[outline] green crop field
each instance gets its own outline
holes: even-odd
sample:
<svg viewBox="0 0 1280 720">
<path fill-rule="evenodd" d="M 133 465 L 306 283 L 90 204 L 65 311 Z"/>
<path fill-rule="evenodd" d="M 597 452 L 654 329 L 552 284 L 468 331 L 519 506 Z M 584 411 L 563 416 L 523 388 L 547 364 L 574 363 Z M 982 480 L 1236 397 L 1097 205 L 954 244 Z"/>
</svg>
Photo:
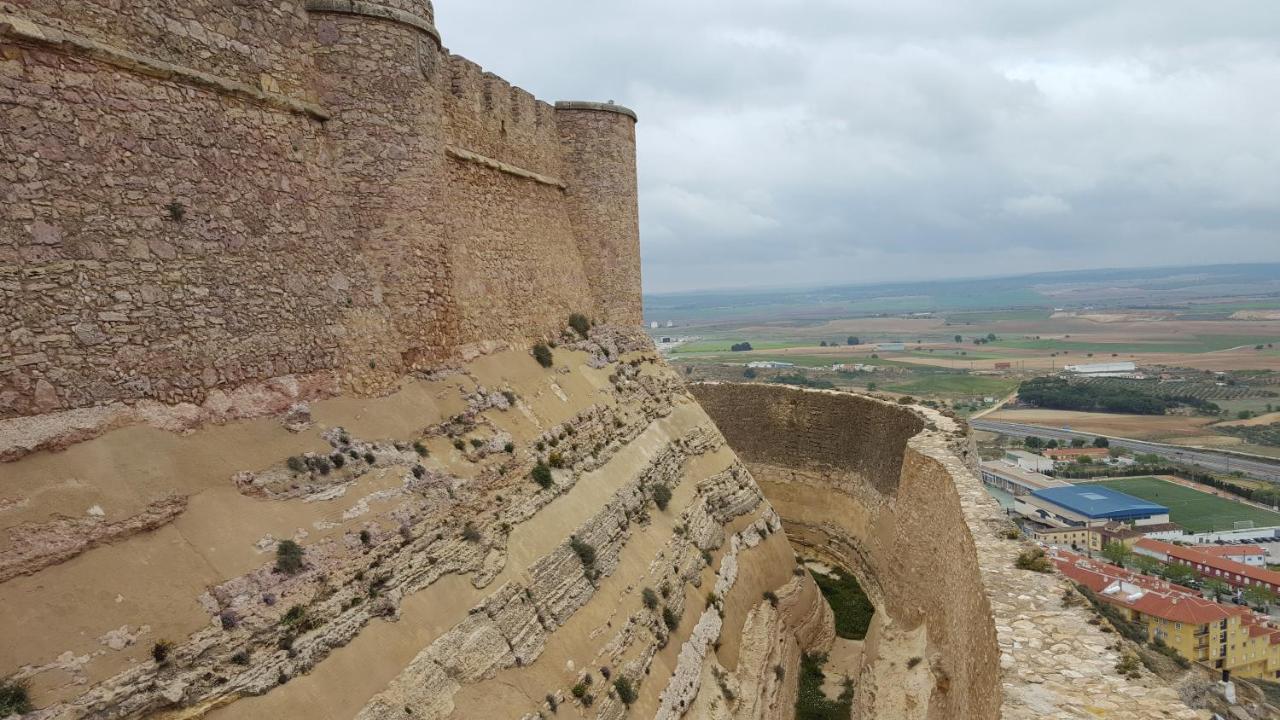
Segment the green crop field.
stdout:
<svg viewBox="0 0 1280 720">
<path fill-rule="evenodd" d="M 925 377 L 907 382 L 890 385 L 884 388 L 889 391 L 913 395 L 927 396 L 934 395 L 989 395 L 1001 398 L 1016 389 L 1019 383 L 1016 379 L 1007 379 L 992 377 L 957 374 L 948 374 Z"/>
<path fill-rule="evenodd" d="M 1106 480 L 1090 484 L 1099 484 L 1169 508 L 1172 521 L 1193 532 L 1232 529 L 1235 521 L 1252 520 L 1256 527 L 1280 525 L 1280 514 L 1211 495 L 1154 477 L 1137 477 Z"/>
<path fill-rule="evenodd" d="M 1067 339 L 998 339 L 991 346 L 1031 350 L 1068 351 L 1072 352 L 1095 353 L 1104 357 L 1096 362 L 1105 362 L 1105 355 L 1112 353 L 1123 355 L 1139 353 L 1204 353 L 1244 346 L 1253 346 L 1258 344 L 1275 343 L 1277 338 L 1269 336 L 1203 335 L 1184 342 L 1078 342 Z"/>
</svg>

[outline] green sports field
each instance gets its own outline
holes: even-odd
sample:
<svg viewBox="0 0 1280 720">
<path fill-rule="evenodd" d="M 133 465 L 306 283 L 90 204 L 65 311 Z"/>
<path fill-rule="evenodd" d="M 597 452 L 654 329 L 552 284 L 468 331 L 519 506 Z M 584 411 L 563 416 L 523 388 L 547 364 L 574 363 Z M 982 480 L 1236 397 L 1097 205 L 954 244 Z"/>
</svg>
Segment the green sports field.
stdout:
<svg viewBox="0 0 1280 720">
<path fill-rule="evenodd" d="M 1169 508 L 1172 521 L 1193 532 L 1233 529 L 1235 521 L 1253 520 L 1255 527 L 1280 525 L 1280 514 L 1215 496 L 1153 477 L 1137 477 L 1106 480 L 1091 484 L 1099 484 Z"/>
</svg>

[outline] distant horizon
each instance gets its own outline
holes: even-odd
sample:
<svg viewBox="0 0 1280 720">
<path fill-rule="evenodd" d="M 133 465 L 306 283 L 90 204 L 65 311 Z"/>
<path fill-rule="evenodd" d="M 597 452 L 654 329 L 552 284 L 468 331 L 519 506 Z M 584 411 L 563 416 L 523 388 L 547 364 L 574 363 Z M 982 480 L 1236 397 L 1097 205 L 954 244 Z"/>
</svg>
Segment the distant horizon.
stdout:
<svg viewBox="0 0 1280 720">
<path fill-rule="evenodd" d="M 666 297 L 692 295 L 706 295 L 720 293 L 745 293 L 800 292 L 842 288 L 868 288 L 936 282 L 958 282 L 992 280 L 1007 280 L 1025 278 L 1061 276 L 1094 272 L 1131 272 L 1193 270 L 1205 271 L 1228 268 L 1253 268 L 1276 266 L 1280 271 L 1280 259 L 1272 261 L 1252 262 L 1233 262 L 1196 265 L 1181 264 L 1138 266 L 1102 266 L 1046 271 L 944 276 L 914 279 L 906 278 L 869 282 L 795 284 L 719 286 L 667 291 L 642 291 L 644 297 Z"/>
</svg>

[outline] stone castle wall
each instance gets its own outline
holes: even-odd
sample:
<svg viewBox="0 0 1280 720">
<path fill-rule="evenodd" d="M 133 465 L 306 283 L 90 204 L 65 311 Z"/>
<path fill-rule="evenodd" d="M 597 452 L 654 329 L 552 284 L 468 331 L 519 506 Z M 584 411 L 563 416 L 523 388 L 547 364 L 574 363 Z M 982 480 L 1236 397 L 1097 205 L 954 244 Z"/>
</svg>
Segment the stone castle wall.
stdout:
<svg viewBox="0 0 1280 720">
<path fill-rule="evenodd" d="M 560 328 L 573 311 L 622 324 L 640 323 L 640 296 L 633 115 L 618 106 L 569 103 L 558 109 L 449 52 L 439 42 L 428 0 L 313 0 L 304 4 L 245 4 L 226 0 L 25 0 L 0 4 L 0 310 L 0 418 L 120 401 L 202 402 L 208 392 L 289 374 L 332 372 L 352 392 L 381 393 L 405 373 L 452 359 L 468 346 L 491 341 L 521 343 Z"/>
<path fill-rule="evenodd" d="M 961 512 L 952 479 L 943 466 L 908 443 L 925 429 L 922 420 L 910 411 L 850 394 L 800 392 L 776 385 L 695 385 L 692 391 L 746 465 L 781 516 L 789 538 L 806 554 L 854 571 L 877 607 L 901 633 L 925 630 L 927 650 L 914 670 L 922 676 L 917 681 L 883 678 L 889 671 L 870 662 L 860 681 L 859 705 L 866 716 L 987 719 L 1000 717 L 999 651 L 990 607 L 984 593 L 974 544 Z M 893 697 L 919 693 L 896 703 Z M 917 711 L 899 715 L 908 705 Z"/>
</svg>

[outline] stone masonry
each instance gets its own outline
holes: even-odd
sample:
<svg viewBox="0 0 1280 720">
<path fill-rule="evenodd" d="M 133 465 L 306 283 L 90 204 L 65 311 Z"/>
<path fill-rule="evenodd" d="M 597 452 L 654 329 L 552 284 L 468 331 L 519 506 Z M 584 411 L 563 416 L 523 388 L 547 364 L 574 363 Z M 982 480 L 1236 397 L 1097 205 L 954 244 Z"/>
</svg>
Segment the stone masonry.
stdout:
<svg viewBox="0 0 1280 720">
<path fill-rule="evenodd" d="M 247 5 L 229 0 L 18 0 L 0 3 L 0 335 L 0 419 L 123 401 L 202 402 L 210 392 L 293 374 L 331 372 L 347 391 L 378 394 L 404 374 L 451 360 L 480 343 L 523 343 L 557 330 L 570 312 L 632 326 L 641 321 L 633 113 L 613 104 L 544 102 L 444 49 L 429 0 L 321 0 Z"/>
</svg>

